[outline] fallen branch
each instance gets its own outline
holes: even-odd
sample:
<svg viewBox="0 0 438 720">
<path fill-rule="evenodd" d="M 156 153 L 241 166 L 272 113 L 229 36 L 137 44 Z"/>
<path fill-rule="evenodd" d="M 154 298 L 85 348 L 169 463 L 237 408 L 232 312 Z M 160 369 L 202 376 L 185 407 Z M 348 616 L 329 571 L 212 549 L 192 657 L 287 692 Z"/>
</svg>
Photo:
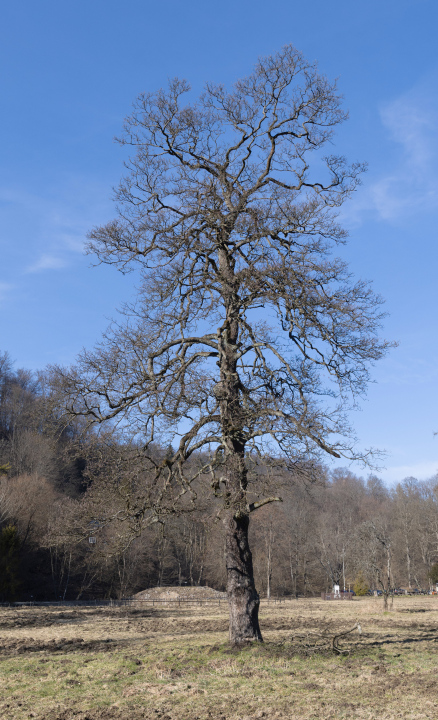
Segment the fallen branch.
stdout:
<svg viewBox="0 0 438 720">
<path fill-rule="evenodd" d="M 357 630 L 361 635 L 362 630 L 360 624 L 356 623 L 354 627 L 349 630 L 337 634 L 333 636 L 332 641 L 332 648 L 333 652 L 340 654 L 350 654 L 350 650 L 344 650 L 338 646 L 338 639 L 347 635 Z"/>
<path fill-rule="evenodd" d="M 353 627 L 349 629 L 331 636 L 328 627 L 320 633 L 312 632 L 308 632 L 304 634 L 296 634 L 290 638 L 290 643 L 295 639 L 301 641 L 306 649 L 306 650 L 315 652 L 329 649 L 338 654 L 350 655 L 350 650 L 345 650 L 340 647 L 338 643 L 339 639 L 348 635 L 357 630 L 360 635 L 362 632 L 361 624 L 357 623 Z M 287 641 L 284 641 L 280 644 L 284 644 Z"/>
</svg>

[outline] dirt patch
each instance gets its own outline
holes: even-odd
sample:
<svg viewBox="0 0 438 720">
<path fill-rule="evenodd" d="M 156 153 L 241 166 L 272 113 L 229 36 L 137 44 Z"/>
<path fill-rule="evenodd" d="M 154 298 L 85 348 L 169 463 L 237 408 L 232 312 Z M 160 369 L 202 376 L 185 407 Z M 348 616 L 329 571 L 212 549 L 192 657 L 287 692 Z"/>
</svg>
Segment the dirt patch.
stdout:
<svg viewBox="0 0 438 720">
<path fill-rule="evenodd" d="M 107 708 L 100 710 L 84 712 L 71 708 L 60 712 L 56 711 L 52 711 L 45 715 L 40 716 L 38 720 L 143 720 L 145 719 L 150 720 L 155 717 L 160 720 L 170 720 L 170 716 L 159 713 L 155 713 L 151 714 L 150 710 L 139 711 L 131 710 L 129 712 L 115 708 Z"/>
<path fill-rule="evenodd" d="M 45 608 L 42 608 L 41 612 L 31 613 L 24 615 L 16 611 L 9 617 L 0 619 L 0 629 L 7 628 L 30 627 L 49 627 L 56 624 L 60 624 L 77 623 L 82 617 L 79 612 L 61 613 L 57 612 L 55 616 L 53 612 L 47 612 Z"/>
<path fill-rule="evenodd" d="M 138 720 L 151 719 L 150 711 L 126 711 L 122 711 L 116 708 L 107 708 L 100 710 L 82 712 L 71 708 L 60 712 L 56 711 L 51 711 L 43 716 L 39 716 L 38 720 Z M 165 720 L 165 716 L 156 714 L 155 717 L 161 720 Z"/>
<path fill-rule="evenodd" d="M 0 656 L 21 655 L 28 653 L 42 652 L 55 653 L 65 653 L 78 652 L 82 653 L 107 652 L 112 650 L 116 647 L 120 649 L 129 645 L 129 642 L 117 641 L 110 639 L 85 641 L 83 638 L 62 638 L 58 640 L 53 639 L 46 642 L 29 637 L 25 637 L 19 640 L 9 640 L 5 639 L 0 645 Z"/>
</svg>

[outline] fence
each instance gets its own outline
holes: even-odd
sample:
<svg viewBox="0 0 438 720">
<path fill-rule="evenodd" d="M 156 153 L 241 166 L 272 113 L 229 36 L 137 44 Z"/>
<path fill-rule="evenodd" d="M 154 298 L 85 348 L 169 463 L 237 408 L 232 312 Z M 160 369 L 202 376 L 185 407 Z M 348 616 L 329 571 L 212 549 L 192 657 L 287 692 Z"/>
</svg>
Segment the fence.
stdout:
<svg viewBox="0 0 438 720">
<path fill-rule="evenodd" d="M 53 601 L 26 601 L 6 603 L 0 603 L 0 607 L 140 607 L 155 607 L 176 606 L 180 607 L 201 606 L 210 606 L 225 607 L 229 604 L 226 597 L 221 598 L 204 598 L 200 599 L 192 598 L 181 598 L 171 599 L 159 598 L 139 600 L 131 598 L 127 598 L 116 600 L 73 600 L 69 601 L 65 600 Z M 275 604 L 285 603 L 289 598 L 262 598 L 260 603 Z"/>
<path fill-rule="evenodd" d="M 326 593 L 322 592 L 320 597 L 324 600 L 352 600 L 353 596 L 353 593 L 348 591 L 342 591 L 339 593 Z"/>
</svg>

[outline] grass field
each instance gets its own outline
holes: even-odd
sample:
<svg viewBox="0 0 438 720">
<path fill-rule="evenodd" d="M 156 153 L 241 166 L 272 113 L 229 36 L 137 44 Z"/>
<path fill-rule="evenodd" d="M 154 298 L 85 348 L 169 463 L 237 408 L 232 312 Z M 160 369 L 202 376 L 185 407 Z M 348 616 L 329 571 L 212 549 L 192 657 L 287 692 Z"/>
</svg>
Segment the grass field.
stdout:
<svg viewBox="0 0 438 720">
<path fill-rule="evenodd" d="M 55 608 L 0 608 L 0 719 L 5 720 L 138 720 L 142 718 L 162 720 L 246 720 L 258 718 L 298 718 L 302 720 L 338 718 L 410 718 L 436 718 L 438 714 L 438 597 L 396 598 L 392 612 L 382 613 L 382 599 L 368 598 L 329 602 L 299 599 L 278 605 L 262 603 L 261 624 L 266 643 L 239 650 L 227 646 L 227 615 L 225 607 L 125 609 Z M 336 633 L 353 628 L 358 621 L 362 627 L 337 641 L 344 654 L 333 653 L 330 641 Z"/>
</svg>

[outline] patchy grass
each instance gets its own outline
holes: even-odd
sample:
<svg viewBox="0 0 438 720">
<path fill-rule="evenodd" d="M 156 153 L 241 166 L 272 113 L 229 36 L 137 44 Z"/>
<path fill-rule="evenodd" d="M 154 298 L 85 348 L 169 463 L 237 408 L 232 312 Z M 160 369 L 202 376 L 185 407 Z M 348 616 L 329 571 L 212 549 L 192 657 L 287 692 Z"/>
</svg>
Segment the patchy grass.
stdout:
<svg viewBox="0 0 438 720">
<path fill-rule="evenodd" d="M 0 609 L 0 717 L 9 720 L 135 720 L 154 718 L 162 720 L 251 720 L 259 718 L 314 720 L 357 718 L 374 720 L 435 718 L 438 712 L 438 698 L 435 691 L 438 642 L 438 597 L 395 598 L 393 612 L 382 613 L 382 600 L 357 598 L 347 601 L 300 600 L 262 606 L 261 623 L 266 643 L 238 649 L 227 645 L 227 617 L 224 607 L 145 609 L 50 609 L 44 608 Z M 338 640 L 346 654 L 333 654 L 329 642 L 333 635 L 354 626 L 358 621 L 363 629 Z"/>
</svg>

